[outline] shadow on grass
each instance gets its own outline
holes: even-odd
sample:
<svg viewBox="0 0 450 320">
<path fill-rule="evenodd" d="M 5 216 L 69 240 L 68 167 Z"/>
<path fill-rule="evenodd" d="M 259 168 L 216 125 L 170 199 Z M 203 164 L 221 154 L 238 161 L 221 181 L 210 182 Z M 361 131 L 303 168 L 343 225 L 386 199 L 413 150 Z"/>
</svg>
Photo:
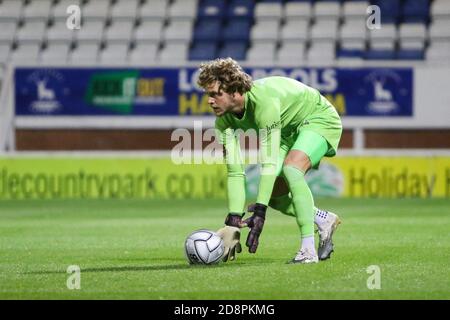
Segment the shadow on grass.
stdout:
<svg viewBox="0 0 450 320">
<path fill-rule="evenodd" d="M 143 266 L 125 266 L 109 267 L 87 268 L 81 268 L 81 273 L 90 272 L 115 272 L 150 271 L 156 271 L 179 270 L 185 270 L 206 269 L 230 268 L 243 267 L 250 267 L 254 266 L 273 262 L 272 259 L 265 259 L 245 263 L 241 262 L 222 263 L 215 265 L 189 265 L 185 262 L 181 264 L 174 264 Z M 43 271 L 39 271 L 27 272 L 23 274 L 67 274 L 66 270 L 44 270 Z"/>
</svg>

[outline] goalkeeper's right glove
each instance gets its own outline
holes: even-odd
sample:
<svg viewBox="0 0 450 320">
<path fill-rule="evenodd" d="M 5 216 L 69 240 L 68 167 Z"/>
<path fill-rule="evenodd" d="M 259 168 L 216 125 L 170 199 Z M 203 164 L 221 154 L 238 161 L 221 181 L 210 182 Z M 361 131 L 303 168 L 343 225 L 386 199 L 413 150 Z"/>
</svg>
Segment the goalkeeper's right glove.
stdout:
<svg viewBox="0 0 450 320">
<path fill-rule="evenodd" d="M 238 253 L 242 252 L 242 248 L 240 242 L 240 229 L 242 226 L 242 215 L 229 213 L 225 221 L 225 226 L 216 232 L 224 241 L 224 252 L 222 260 L 225 262 L 229 260 L 235 260 L 236 256 L 236 252 Z"/>
</svg>

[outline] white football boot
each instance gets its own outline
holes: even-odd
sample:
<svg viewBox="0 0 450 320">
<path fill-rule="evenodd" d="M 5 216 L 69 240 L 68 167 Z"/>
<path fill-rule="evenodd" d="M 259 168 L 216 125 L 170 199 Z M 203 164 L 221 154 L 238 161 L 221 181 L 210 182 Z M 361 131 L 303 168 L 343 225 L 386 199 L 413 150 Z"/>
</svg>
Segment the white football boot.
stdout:
<svg viewBox="0 0 450 320">
<path fill-rule="evenodd" d="M 318 263 L 319 259 L 318 260 L 318 256 L 316 253 L 312 253 L 310 252 L 306 249 L 301 249 L 294 258 L 294 259 L 291 260 L 290 263 L 298 263 L 305 264 L 314 263 Z"/>
<path fill-rule="evenodd" d="M 330 258 L 331 254 L 334 250 L 334 246 L 332 241 L 332 237 L 334 233 L 338 226 L 341 222 L 340 218 L 335 214 L 331 212 L 327 211 L 321 211 L 322 218 L 324 218 L 324 222 L 317 224 L 319 236 L 318 256 L 320 260 L 325 260 Z"/>
</svg>

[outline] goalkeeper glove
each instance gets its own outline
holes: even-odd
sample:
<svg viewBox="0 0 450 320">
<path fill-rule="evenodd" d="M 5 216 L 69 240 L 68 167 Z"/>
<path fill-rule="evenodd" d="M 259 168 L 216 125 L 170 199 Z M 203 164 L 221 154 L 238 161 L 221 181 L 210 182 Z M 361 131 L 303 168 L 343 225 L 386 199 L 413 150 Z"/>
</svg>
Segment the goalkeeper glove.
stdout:
<svg viewBox="0 0 450 320">
<path fill-rule="evenodd" d="M 216 232 L 224 241 L 224 248 L 223 261 L 225 262 L 229 260 L 235 260 L 236 256 L 236 252 L 238 253 L 242 252 L 242 248 L 240 242 L 240 229 L 238 229 L 242 227 L 242 215 L 229 213 L 225 221 L 225 226 Z"/>
<path fill-rule="evenodd" d="M 257 249 L 259 242 L 259 237 L 263 229 L 267 207 L 268 206 L 259 203 L 249 206 L 248 211 L 254 214 L 243 222 L 251 229 L 248 235 L 246 243 L 247 247 L 249 247 L 249 253 L 255 253 Z"/>
</svg>

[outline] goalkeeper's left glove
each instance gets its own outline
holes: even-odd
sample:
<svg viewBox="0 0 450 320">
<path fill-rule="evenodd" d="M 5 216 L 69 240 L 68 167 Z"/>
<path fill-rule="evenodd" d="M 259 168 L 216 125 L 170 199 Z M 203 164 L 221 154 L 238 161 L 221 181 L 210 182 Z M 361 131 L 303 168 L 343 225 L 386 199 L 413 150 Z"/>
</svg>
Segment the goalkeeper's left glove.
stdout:
<svg viewBox="0 0 450 320">
<path fill-rule="evenodd" d="M 253 215 L 243 222 L 251 229 L 248 235 L 246 243 L 247 247 L 249 247 L 249 253 L 255 253 L 259 244 L 259 237 L 263 229 L 267 207 L 268 206 L 258 203 L 250 206 L 248 211 L 253 212 Z"/>
<path fill-rule="evenodd" d="M 236 252 L 238 253 L 242 252 L 242 248 L 240 242 L 240 228 L 243 227 L 242 222 L 242 215 L 230 213 L 227 217 L 225 221 L 225 226 L 216 232 L 224 241 L 224 248 L 223 261 L 225 262 L 229 260 L 235 260 L 236 256 Z"/>
</svg>

